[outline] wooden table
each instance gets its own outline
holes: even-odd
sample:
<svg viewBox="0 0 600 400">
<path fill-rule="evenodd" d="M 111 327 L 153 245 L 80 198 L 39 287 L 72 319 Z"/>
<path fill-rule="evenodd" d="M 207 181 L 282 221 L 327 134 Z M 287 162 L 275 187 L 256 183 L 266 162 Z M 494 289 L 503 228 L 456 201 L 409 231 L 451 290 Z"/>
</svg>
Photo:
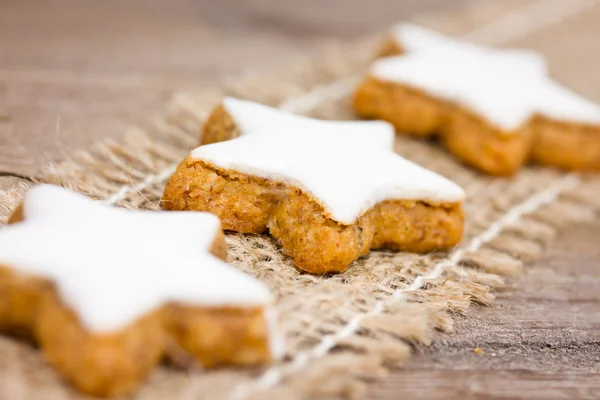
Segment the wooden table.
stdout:
<svg viewBox="0 0 600 400">
<path fill-rule="evenodd" d="M 259 72 L 288 62 L 321 42 L 358 37 L 417 13 L 456 10 L 469 1 L 452 0 L 371 0 L 367 8 L 362 0 L 305 0 L 297 3 L 274 0 L 193 1 L 105 0 L 4 1 L 0 1 L 0 188 L 8 188 L 20 179 L 35 176 L 48 161 L 62 159 L 75 149 L 86 147 L 101 137 L 119 137 L 127 127 L 160 110 L 175 90 L 200 90 L 205 85 L 243 72 Z M 455 334 L 440 335 L 431 347 L 421 351 L 404 369 L 393 372 L 385 381 L 373 384 L 368 397 L 375 399 L 418 398 L 572 398 L 579 397 L 600 398 L 600 221 L 591 221 L 586 225 L 568 228 L 540 262 L 527 270 L 523 277 L 498 293 L 498 301 L 492 308 L 474 307 L 468 318 L 458 317 Z M 480 355 L 474 352 L 476 346 L 484 350 Z"/>
</svg>

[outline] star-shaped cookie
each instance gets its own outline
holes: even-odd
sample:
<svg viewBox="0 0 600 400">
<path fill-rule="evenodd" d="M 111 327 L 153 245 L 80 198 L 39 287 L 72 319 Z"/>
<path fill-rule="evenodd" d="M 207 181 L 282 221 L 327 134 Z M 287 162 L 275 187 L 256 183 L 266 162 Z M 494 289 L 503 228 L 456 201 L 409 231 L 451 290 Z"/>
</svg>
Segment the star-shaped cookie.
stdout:
<svg viewBox="0 0 600 400">
<path fill-rule="evenodd" d="M 542 57 L 530 52 L 518 50 L 493 50 L 451 40 L 425 31 L 424 39 L 405 27 L 395 37 L 397 42 L 404 40 L 407 44 L 397 46 L 408 53 L 375 61 L 355 94 L 354 109 L 362 116 L 387 120 L 393 124 L 399 132 L 420 136 L 439 135 L 449 151 L 465 162 L 489 173 L 501 175 L 513 174 L 528 160 L 580 171 L 600 169 L 600 107 L 551 80 L 547 74 Z"/>
<path fill-rule="evenodd" d="M 243 135 L 231 140 L 202 146 L 194 150 L 179 166 L 167 185 L 163 198 L 163 208 L 170 210 L 193 210 L 210 211 L 220 217 L 226 230 L 248 233 L 268 232 L 280 241 L 284 252 L 291 256 L 299 268 L 309 272 L 320 273 L 344 271 L 357 258 L 373 248 L 388 248 L 412 251 L 429 251 L 453 247 L 462 237 L 463 217 L 461 205 L 464 195 L 462 189 L 450 181 L 395 154 L 386 140 L 370 142 L 376 130 L 360 122 L 334 122 L 312 121 L 306 124 L 272 122 L 273 118 L 265 117 L 249 125 L 240 112 L 235 118 L 235 129 L 245 131 Z"/>
<path fill-rule="evenodd" d="M 137 212 L 111 208 L 55 186 L 43 185 L 32 188 L 13 216 L 12 224 L 0 230 L 0 329 L 27 335 L 38 342 L 49 362 L 72 384 L 86 393 L 103 396 L 131 393 L 162 358 L 171 356 L 173 347 L 205 368 L 226 364 L 244 365 L 265 363 L 281 355 L 281 344 L 274 330 L 270 306 L 271 294 L 263 284 L 237 270 L 220 259 L 225 256 L 225 244 L 218 217 L 207 213 L 173 213 Z"/>
</svg>

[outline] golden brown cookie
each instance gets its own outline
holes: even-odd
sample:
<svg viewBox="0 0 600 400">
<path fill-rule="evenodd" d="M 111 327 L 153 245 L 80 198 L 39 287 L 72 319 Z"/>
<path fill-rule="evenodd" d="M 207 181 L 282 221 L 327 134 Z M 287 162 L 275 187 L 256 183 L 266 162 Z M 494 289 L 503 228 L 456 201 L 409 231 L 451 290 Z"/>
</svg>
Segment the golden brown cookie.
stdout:
<svg viewBox="0 0 600 400">
<path fill-rule="evenodd" d="M 511 175 L 518 171 L 528 158 L 534 134 L 532 128 L 528 123 L 514 130 L 503 130 L 483 119 L 478 115 L 461 107 L 451 107 L 452 111 L 448 112 L 447 118 L 440 137 L 441 141 L 450 152 L 467 164 L 487 173 L 495 175 Z"/>
<path fill-rule="evenodd" d="M 531 148 L 531 160 L 537 163 L 550 166 L 555 166 L 569 170 L 584 171 L 600 171 L 600 125 L 567 122 L 555 120 L 541 116 L 537 116 L 529 123 L 535 135 Z"/>
<path fill-rule="evenodd" d="M 463 214 L 460 202 L 435 204 L 422 201 L 406 200 L 392 200 L 381 202 L 364 214 L 353 224 L 342 224 L 328 217 L 325 209 L 313 198 L 297 187 L 285 185 L 275 181 L 210 166 L 200 160 L 188 157 L 178 168 L 166 187 L 162 204 L 166 210 L 200 210 L 214 213 L 222 219 L 224 229 L 244 233 L 269 233 L 279 241 L 286 253 L 292 257 L 299 268 L 312 273 L 342 272 L 358 257 L 367 253 L 370 249 L 387 248 L 398 250 L 422 252 L 447 249 L 457 244 L 462 237 L 463 223 Z"/>
<path fill-rule="evenodd" d="M 418 89 L 383 81 L 373 77 L 368 76 L 358 88 L 355 93 L 353 102 L 355 111 L 363 117 L 373 119 L 382 119 L 391 123 L 398 132 L 406 132 L 418 137 L 427 137 L 438 134 L 446 125 L 449 115 L 450 105 L 446 102 L 435 98 Z"/>
<path fill-rule="evenodd" d="M 251 365 L 264 364 L 281 355 L 282 347 L 274 328 L 270 293 L 262 284 L 223 262 L 225 242 L 218 218 L 209 214 L 134 212 L 107 207 L 54 186 L 42 185 L 33 188 L 13 215 L 13 224 L 0 231 L 0 330 L 29 337 L 38 343 L 46 358 L 66 380 L 83 392 L 98 396 L 116 396 L 134 392 L 146 376 L 160 361 L 184 354 L 200 367 L 207 368 L 222 365 Z"/>
<path fill-rule="evenodd" d="M 419 27 L 407 24 L 398 24 L 384 40 L 377 55 L 384 56 L 397 55 L 376 61 L 354 94 L 354 110 L 364 118 L 378 118 L 391 122 L 400 133 L 421 137 L 437 135 L 450 152 L 466 163 L 493 175 L 511 175 L 529 160 L 566 169 L 585 170 L 598 170 L 600 163 L 600 107 L 552 81 L 548 76 L 544 59 L 536 53 L 523 50 L 492 50 L 451 39 Z"/>
<path fill-rule="evenodd" d="M 460 188 L 440 176 L 415 165 L 392 152 L 393 128 L 376 123 L 319 121 L 287 115 L 261 105 L 229 99 L 226 114 L 221 105 L 213 112 L 204 129 L 221 138 L 231 137 L 225 132 L 238 132 L 233 140 L 199 147 L 180 164 L 166 186 L 162 202 L 163 209 L 208 211 L 220 216 L 225 230 L 247 233 L 269 233 L 279 241 L 285 253 L 291 256 L 299 268 L 312 273 L 340 272 L 346 270 L 353 261 L 371 249 L 378 248 L 423 252 L 450 248 L 461 240 L 463 225 L 462 201 L 464 194 Z M 227 131 L 218 128 L 228 125 Z"/>
</svg>

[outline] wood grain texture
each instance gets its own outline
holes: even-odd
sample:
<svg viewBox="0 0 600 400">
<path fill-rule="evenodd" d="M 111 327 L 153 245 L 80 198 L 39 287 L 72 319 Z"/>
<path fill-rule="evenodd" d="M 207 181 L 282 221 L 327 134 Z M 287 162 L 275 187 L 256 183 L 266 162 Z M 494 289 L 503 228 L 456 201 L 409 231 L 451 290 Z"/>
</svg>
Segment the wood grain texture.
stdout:
<svg viewBox="0 0 600 400">
<path fill-rule="evenodd" d="M 265 71 L 291 62 L 304 53 L 331 40 L 356 37 L 381 29 L 394 21 L 420 14 L 419 21 L 433 21 L 449 32 L 465 31 L 446 15 L 471 4 L 480 4 L 484 1 L 452 0 L 370 0 L 367 7 L 363 0 L 308 0 L 301 2 L 271 0 L 231 1 L 85 0 L 0 0 L 0 173 L 33 176 L 48 162 L 60 160 L 104 137 L 120 137 L 126 128 L 162 111 L 164 103 L 175 90 L 200 91 L 207 85 L 226 81 L 237 74 Z M 510 287 L 500 292 L 494 308 L 473 308 L 468 318 L 458 317 L 455 334 L 438 336 L 431 347 L 424 350 L 403 369 L 392 373 L 387 380 L 373 385 L 368 395 L 373 399 L 422 398 L 476 399 L 491 398 L 600 398 L 600 273 L 599 222 L 567 230 L 546 257 Z M 518 0 L 485 1 L 490 7 L 473 9 L 471 22 L 493 18 L 494 11 Z M 13 176 L 0 176 L 0 188 L 5 189 L 19 180 Z M 532 37 L 522 44 L 540 43 L 544 38 Z M 592 68 L 593 64 L 581 62 L 579 69 Z M 482 355 L 474 352 L 476 346 L 484 349 Z"/>
<path fill-rule="evenodd" d="M 384 382 L 373 385 L 370 398 L 375 399 L 403 398 L 420 399 L 476 399 L 491 398 L 506 399 L 533 398 L 537 399 L 600 398 L 600 249 L 597 245 L 600 229 L 600 221 L 565 230 L 543 258 L 511 286 L 499 292 L 497 301 L 491 308 L 477 307 L 470 311 L 468 318 L 458 317 L 455 332 L 449 335 L 438 335 L 432 346 L 425 349 L 402 370 L 394 373 Z M 474 351 L 478 347 L 484 351 L 480 354 Z"/>
</svg>

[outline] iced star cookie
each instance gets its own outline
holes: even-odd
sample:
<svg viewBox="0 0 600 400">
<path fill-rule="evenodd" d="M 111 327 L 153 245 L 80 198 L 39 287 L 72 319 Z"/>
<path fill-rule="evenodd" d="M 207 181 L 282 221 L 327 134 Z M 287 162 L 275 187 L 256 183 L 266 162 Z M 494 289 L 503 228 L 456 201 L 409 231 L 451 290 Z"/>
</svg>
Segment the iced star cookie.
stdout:
<svg viewBox="0 0 600 400">
<path fill-rule="evenodd" d="M 333 129 L 344 135 L 348 135 L 348 140 L 362 141 L 363 146 L 379 146 L 385 148 L 393 149 L 395 140 L 393 127 L 389 123 L 382 121 L 339 121 L 319 120 L 289 113 L 258 103 L 234 98 L 226 97 L 212 112 L 202 128 L 200 143 L 202 145 L 233 139 L 242 135 L 260 132 L 267 126 L 270 131 L 279 131 L 283 136 L 289 132 L 302 131 L 315 133 L 323 131 L 327 132 Z"/>
<path fill-rule="evenodd" d="M 221 217 L 224 229 L 246 233 L 269 233 L 279 241 L 285 253 L 291 256 L 298 267 L 312 273 L 340 272 L 346 270 L 353 261 L 377 247 L 422 252 L 450 248 L 460 241 L 463 229 L 463 214 L 461 205 L 464 195 L 462 189 L 447 179 L 414 164 L 395 154 L 388 145 L 366 144 L 373 133 L 364 124 L 356 123 L 357 132 L 349 135 L 347 128 L 351 123 L 328 122 L 325 129 L 307 129 L 303 124 L 279 126 L 266 118 L 243 135 L 232 140 L 198 147 L 180 164 L 165 188 L 162 205 L 166 210 L 186 210 L 209 211 Z"/>
<path fill-rule="evenodd" d="M 39 344 L 46 358 L 64 377 L 81 391 L 98 396 L 122 395 L 134 391 L 147 374 L 164 358 L 172 357 L 174 348 L 204 368 L 227 364 L 246 365 L 267 363 L 281 355 L 281 343 L 274 329 L 270 292 L 259 282 L 222 261 L 225 255 L 225 244 L 218 217 L 207 213 L 172 213 L 134 212 L 108 207 L 54 186 L 42 185 L 31 190 L 13 216 L 12 224 L 0 230 L 0 330 L 29 336 Z"/>
<path fill-rule="evenodd" d="M 451 40 L 426 31 L 421 38 L 405 28 L 402 51 L 412 51 L 403 55 L 385 58 L 377 61 L 372 65 L 367 76 L 359 86 L 354 97 L 354 107 L 358 114 L 368 118 L 380 118 L 391 122 L 400 132 L 418 136 L 439 135 L 449 151 L 465 162 L 491 174 L 504 175 L 514 174 L 525 162 L 530 160 L 544 164 L 579 170 L 600 170 L 600 107 L 554 82 L 548 77 L 544 63 L 531 52 L 516 50 L 493 50 Z"/>
</svg>

